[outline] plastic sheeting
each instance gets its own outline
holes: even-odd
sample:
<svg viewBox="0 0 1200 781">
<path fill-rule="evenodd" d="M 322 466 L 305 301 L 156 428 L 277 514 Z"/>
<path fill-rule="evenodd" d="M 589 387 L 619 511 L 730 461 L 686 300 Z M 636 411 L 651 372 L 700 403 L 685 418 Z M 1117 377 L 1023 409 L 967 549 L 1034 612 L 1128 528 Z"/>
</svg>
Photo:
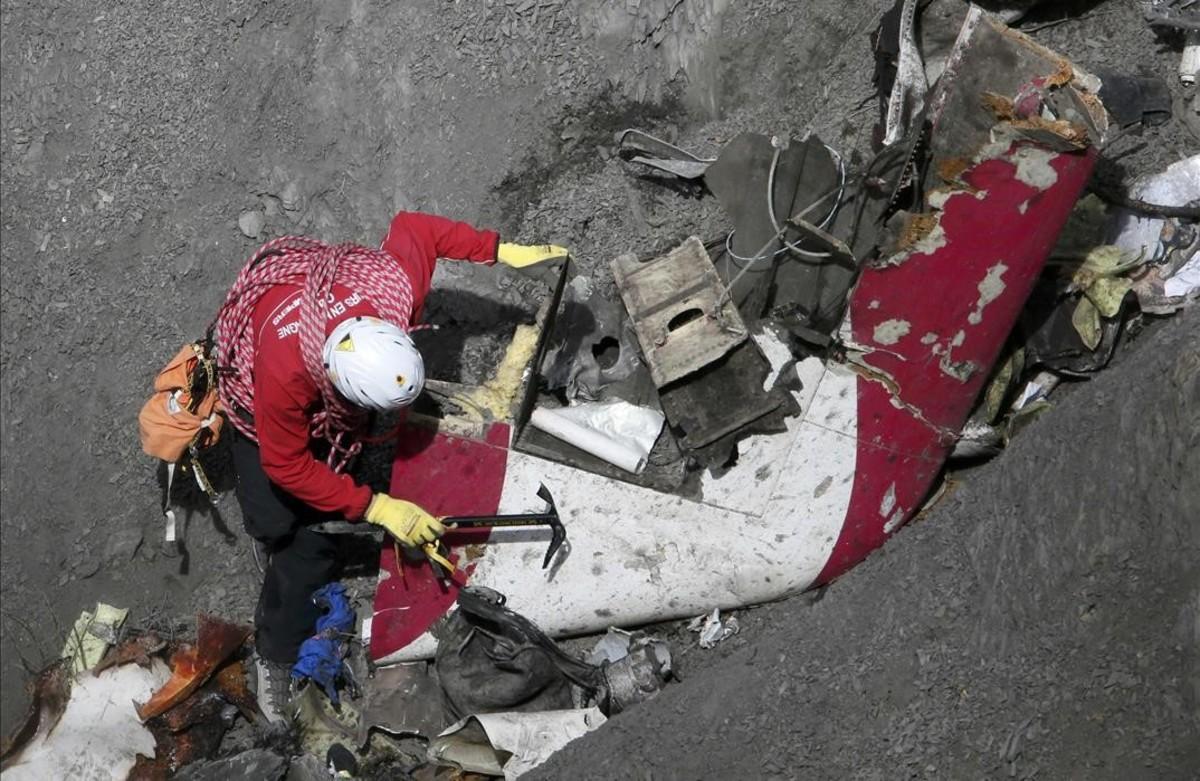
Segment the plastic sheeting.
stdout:
<svg viewBox="0 0 1200 781">
<path fill-rule="evenodd" d="M 663 426 L 664 416 L 658 411 L 640 407 L 621 400 L 588 403 L 566 408 L 537 408 L 529 421 L 535 427 L 593 455 L 632 473 L 640 473 L 646 464 L 647 458 Z"/>
</svg>

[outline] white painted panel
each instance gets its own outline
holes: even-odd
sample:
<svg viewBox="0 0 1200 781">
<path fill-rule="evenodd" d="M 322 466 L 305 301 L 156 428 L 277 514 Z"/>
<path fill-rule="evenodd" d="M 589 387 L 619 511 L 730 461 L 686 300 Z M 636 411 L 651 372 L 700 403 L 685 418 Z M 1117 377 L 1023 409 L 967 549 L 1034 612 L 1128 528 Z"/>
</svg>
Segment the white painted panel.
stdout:
<svg viewBox="0 0 1200 781">
<path fill-rule="evenodd" d="M 741 513 L 639 487 L 521 453 L 511 452 L 499 512 L 523 512 L 535 508 L 537 487 L 544 482 L 553 495 L 567 531 L 571 549 L 547 570 L 541 570 L 546 538 L 489 544 L 470 581 L 506 593 L 509 605 L 555 637 L 599 631 L 609 626 L 632 626 L 772 600 L 808 588 L 828 560 L 843 525 L 853 484 L 857 440 L 829 427 L 805 421 L 798 424 L 792 447 L 780 461 L 779 475 L 761 513 Z M 835 420 L 854 429 L 856 378 L 851 372 L 824 372 L 812 402 L 812 410 L 823 423 Z M 437 646 L 428 634 L 380 662 L 388 663 L 428 657 Z"/>
</svg>

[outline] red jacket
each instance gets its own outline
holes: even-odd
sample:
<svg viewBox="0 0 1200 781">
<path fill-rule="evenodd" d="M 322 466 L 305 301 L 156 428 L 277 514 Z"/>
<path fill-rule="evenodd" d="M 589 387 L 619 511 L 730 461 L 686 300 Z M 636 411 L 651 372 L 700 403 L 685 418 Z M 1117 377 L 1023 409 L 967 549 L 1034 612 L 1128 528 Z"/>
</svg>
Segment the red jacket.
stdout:
<svg viewBox="0 0 1200 781">
<path fill-rule="evenodd" d="M 310 417 L 321 408 L 320 391 L 310 378 L 301 359 L 298 334 L 301 287 L 282 284 L 264 294 L 254 309 L 252 324 L 255 332 L 254 387 L 255 428 L 258 434 L 262 467 L 273 483 L 317 510 L 341 514 L 350 519 L 361 518 L 372 496 L 370 488 L 357 484 L 349 475 L 334 473 L 329 465 L 313 456 L 310 434 Z M 381 247 L 398 260 L 410 280 L 413 297 L 413 323 L 418 321 L 438 257 L 494 264 L 499 238 L 495 231 L 479 231 L 466 224 L 422 213 L 402 212 L 395 216 Z M 353 290 L 337 284 L 332 291 L 338 303 L 331 308 L 335 313 L 326 324 L 327 336 L 342 320 L 359 315 L 379 316 L 372 304 Z"/>
</svg>

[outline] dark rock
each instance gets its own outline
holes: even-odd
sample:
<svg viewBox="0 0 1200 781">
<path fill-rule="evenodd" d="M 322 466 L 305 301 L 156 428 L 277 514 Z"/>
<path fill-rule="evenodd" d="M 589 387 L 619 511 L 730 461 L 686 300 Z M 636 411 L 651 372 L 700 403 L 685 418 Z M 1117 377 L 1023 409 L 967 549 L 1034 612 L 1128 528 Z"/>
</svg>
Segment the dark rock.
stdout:
<svg viewBox="0 0 1200 781">
<path fill-rule="evenodd" d="M 287 758 L 274 752 L 262 749 L 252 749 L 228 758 L 190 765 L 183 768 L 175 777 L 179 781 L 229 781 L 233 779 L 254 779 L 258 781 L 280 781 L 287 773 L 290 780 L 289 763 Z"/>
</svg>

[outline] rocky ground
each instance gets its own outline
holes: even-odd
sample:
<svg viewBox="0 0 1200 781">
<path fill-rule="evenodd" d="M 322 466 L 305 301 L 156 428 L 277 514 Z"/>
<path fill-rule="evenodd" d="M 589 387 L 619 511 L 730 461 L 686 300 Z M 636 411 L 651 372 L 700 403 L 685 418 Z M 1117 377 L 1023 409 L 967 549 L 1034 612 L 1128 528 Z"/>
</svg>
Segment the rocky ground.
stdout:
<svg viewBox="0 0 1200 781">
<path fill-rule="evenodd" d="M 657 0 L 602 4 L 556 0 L 492 0 L 419 4 L 276 2 L 113 2 L 86 12 L 75 4 L 2 0 L 0 138 L 2 284 L 0 406 L 3 419 L 0 560 L 0 725 L 6 732 L 23 706 L 19 688 L 27 673 L 57 651 L 69 622 L 98 599 L 131 608 L 135 622 L 171 624 L 200 609 L 249 620 L 258 580 L 233 496 L 190 518 L 187 557 L 163 553 L 155 466 L 138 448 L 135 417 L 154 373 L 184 341 L 200 335 L 244 259 L 265 239 L 294 232 L 374 244 L 397 208 L 423 209 L 499 228 L 508 237 L 568 244 L 584 268 L 599 269 L 620 252 L 666 247 L 692 232 L 711 235 L 727 227 L 714 202 L 636 180 L 613 155 L 612 132 L 627 126 L 644 127 L 701 153 L 713 152 L 742 130 L 817 134 L 846 153 L 867 148 L 875 118 L 868 34 L 889 2 Z M 1032 33 L 1084 66 L 1160 74 L 1173 85 L 1177 54 L 1159 44 L 1129 0 L 1061 4 L 1027 23 L 1052 23 L 1063 10 L 1083 16 Z M 1197 147 L 1174 120 L 1106 149 L 1114 177 L 1157 171 Z M 489 324 L 475 313 L 474 279 L 449 266 L 429 313 L 463 329 L 463 354 L 487 349 Z M 1108 404 L 1136 417 L 1157 376 L 1145 373 L 1110 388 Z M 1085 416 L 1077 433 L 1030 434 L 1026 448 L 1073 471 L 1059 454 L 1090 428 Z M 927 609 L 915 598 L 894 606 L 893 626 L 916 625 Z M 921 526 L 881 558 L 929 567 L 930 557 L 904 556 L 905 539 L 931 534 Z M 1021 584 L 998 574 L 1009 608 L 1029 609 Z M 993 468 L 1018 487 L 1022 459 L 1008 456 Z M 1154 499 L 1139 472 L 1122 475 L 1130 493 Z M 1038 476 L 1046 490 L 1076 481 L 1084 472 Z M 916 727 L 898 719 L 894 734 L 915 745 Z M 915 569 L 904 575 L 912 593 L 928 588 Z M 956 497 L 963 518 L 985 518 Z M 829 591 L 850 590 L 856 573 Z"/>
</svg>

